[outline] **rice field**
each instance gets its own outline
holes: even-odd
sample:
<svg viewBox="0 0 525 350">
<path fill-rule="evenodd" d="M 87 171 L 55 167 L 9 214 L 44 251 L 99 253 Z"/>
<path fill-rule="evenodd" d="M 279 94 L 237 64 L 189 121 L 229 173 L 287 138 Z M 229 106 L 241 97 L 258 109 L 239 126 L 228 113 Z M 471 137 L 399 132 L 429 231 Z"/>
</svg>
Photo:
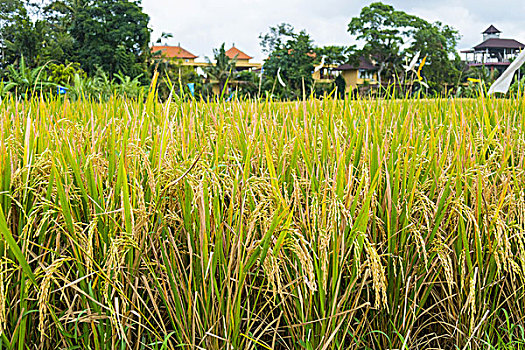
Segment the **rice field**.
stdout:
<svg viewBox="0 0 525 350">
<path fill-rule="evenodd" d="M 297 102 L 247 101 L 217 103 L 185 102 L 157 103 L 151 94 L 142 102 L 115 97 L 104 103 L 37 98 L 21 101 L 6 98 L 0 106 L 0 349 L 434 349 L 525 349 L 525 103 L 523 99 L 431 100 L 309 100 Z"/>
</svg>

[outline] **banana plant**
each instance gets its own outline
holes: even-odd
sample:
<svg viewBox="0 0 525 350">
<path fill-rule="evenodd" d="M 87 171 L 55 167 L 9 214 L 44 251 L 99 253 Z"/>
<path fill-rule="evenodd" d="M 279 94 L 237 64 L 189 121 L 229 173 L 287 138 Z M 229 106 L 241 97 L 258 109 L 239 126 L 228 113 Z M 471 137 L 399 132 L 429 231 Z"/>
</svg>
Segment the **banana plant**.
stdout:
<svg viewBox="0 0 525 350">
<path fill-rule="evenodd" d="M 132 79 L 128 76 L 121 73 L 115 74 L 115 75 L 119 82 L 116 86 L 116 92 L 120 95 L 124 95 L 128 97 L 135 98 L 139 96 L 145 92 L 145 87 L 141 85 L 140 79 L 142 76 L 142 74 Z"/>
<path fill-rule="evenodd" d="M 44 70 L 47 64 L 33 69 L 26 66 L 25 61 L 22 55 L 20 61 L 18 68 L 13 64 L 8 66 L 7 73 L 9 91 L 14 89 L 19 95 L 32 95 L 36 92 L 41 92 L 57 86 L 54 83 L 49 81 Z"/>
<path fill-rule="evenodd" d="M 6 82 L 2 80 L 1 82 L 0 80 L 0 99 L 5 97 L 10 91 L 14 86 L 14 84 L 13 83 L 8 81 Z"/>
</svg>

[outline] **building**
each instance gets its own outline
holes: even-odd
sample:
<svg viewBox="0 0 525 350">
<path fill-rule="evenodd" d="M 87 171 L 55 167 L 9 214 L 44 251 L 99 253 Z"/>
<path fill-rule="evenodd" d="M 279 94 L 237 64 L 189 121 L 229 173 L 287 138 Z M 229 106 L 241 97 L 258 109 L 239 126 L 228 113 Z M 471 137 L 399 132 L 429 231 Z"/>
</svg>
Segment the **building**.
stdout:
<svg viewBox="0 0 525 350">
<path fill-rule="evenodd" d="M 254 57 L 248 55 L 239 49 L 233 43 L 233 46 L 225 52 L 226 56 L 232 59 L 236 57 L 236 71 L 251 70 L 256 70 L 262 67 L 262 63 L 253 63 L 249 61 Z"/>
<path fill-rule="evenodd" d="M 326 64 L 320 69 L 312 73 L 313 80 L 317 83 L 333 83 L 336 77 L 341 74 L 344 79 L 346 86 L 346 92 L 350 92 L 360 85 L 367 84 L 373 85 L 377 83 L 377 68 L 372 64 L 361 58 L 358 65 L 347 64 L 339 65 L 332 65 Z M 151 52 L 155 55 L 159 55 L 164 62 L 172 61 L 178 65 L 180 71 L 180 66 L 187 66 L 195 68 L 203 68 L 210 65 L 210 63 L 204 62 L 196 62 L 198 56 L 181 47 L 180 44 L 176 46 L 159 45 L 151 47 Z M 262 63 L 251 62 L 252 57 L 233 45 L 232 47 L 225 52 L 226 56 L 230 59 L 236 58 L 236 65 L 235 70 L 238 72 L 247 70 L 260 73 L 262 67 Z M 218 84 L 212 81 L 212 91 L 217 94 L 221 93 Z M 229 84 L 233 87 L 237 85 L 238 81 L 230 81 Z M 316 57 L 316 53 L 306 53 L 311 57 Z M 202 74 L 203 70 L 198 70 L 199 74 Z"/>
<path fill-rule="evenodd" d="M 313 80 L 317 83 L 333 83 L 335 79 L 341 72 L 336 69 L 340 66 L 338 65 L 325 64 L 322 68 L 318 70 L 313 72 L 312 76 Z"/>
<path fill-rule="evenodd" d="M 183 66 L 200 67 L 204 67 L 210 64 L 206 62 L 198 62 L 194 60 L 199 57 L 195 55 L 183 48 L 179 45 L 177 46 L 152 46 L 151 51 L 154 54 L 160 54 L 162 58 L 175 61 Z M 237 56 L 236 71 L 249 70 L 256 70 L 262 67 L 262 63 L 254 63 L 249 61 L 253 58 L 234 46 L 226 51 L 226 55 L 231 59 Z"/>
<path fill-rule="evenodd" d="M 342 76 L 344 79 L 346 88 L 345 89 L 347 94 L 360 85 L 368 84 L 373 85 L 378 83 L 377 78 L 377 67 L 363 58 L 360 58 L 358 64 L 348 63 L 338 66 L 335 70 L 341 71 Z"/>
<path fill-rule="evenodd" d="M 483 33 L 483 42 L 475 46 L 471 49 L 461 51 L 461 53 L 465 54 L 465 61 L 469 67 L 479 67 L 483 66 L 488 68 L 492 71 L 497 68 L 501 73 L 509 66 L 511 62 L 525 46 L 524 44 L 514 39 L 508 39 L 500 38 L 501 31 L 492 25 L 490 25 Z"/>
<path fill-rule="evenodd" d="M 167 45 L 159 46 L 153 46 L 150 51 L 154 54 L 160 54 L 162 58 L 179 61 L 181 65 L 193 66 L 196 64 L 195 59 L 199 57 L 186 50 L 179 45 L 177 46 L 165 46 Z"/>
</svg>

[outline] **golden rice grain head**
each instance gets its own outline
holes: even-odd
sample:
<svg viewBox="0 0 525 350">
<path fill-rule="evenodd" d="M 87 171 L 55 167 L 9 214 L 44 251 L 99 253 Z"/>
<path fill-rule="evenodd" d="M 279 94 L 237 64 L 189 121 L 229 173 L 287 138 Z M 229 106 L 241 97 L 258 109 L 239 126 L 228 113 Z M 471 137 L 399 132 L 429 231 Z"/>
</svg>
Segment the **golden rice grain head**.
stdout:
<svg viewBox="0 0 525 350">
<path fill-rule="evenodd" d="M 373 286 L 375 293 L 375 307 L 379 308 L 383 307 L 388 310 L 388 302 L 386 293 L 387 287 L 387 281 L 385 273 L 385 268 L 382 264 L 381 259 L 377 251 L 365 235 L 364 240 L 364 244 L 365 250 L 367 254 L 366 259 L 366 263 L 371 274 L 372 278 Z"/>
<path fill-rule="evenodd" d="M 317 291 L 317 285 L 314 270 L 313 264 L 313 260 L 308 252 L 307 243 L 302 235 L 299 230 L 293 230 L 293 239 L 292 248 L 296 254 L 299 259 L 300 265 L 303 272 L 303 279 L 305 284 L 310 291 L 313 292 Z"/>
<path fill-rule="evenodd" d="M 274 295 L 274 297 L 278 294 L 282 296 L 282 288 L 281 273 L 279 264 L 277 259 L 272 255 L 274 254 L 269 253 L 264 260 L 263 265 L 263 269 L 270 283 L 271 289 Z"/>
<path fill-rule="evenodd" d="M 38 329 L 40 333 L 40 344 L 44 344 L 45 332 L 45 327 L 47 319 L 47 303 L 49 299 L 50 290 L 52 282 L 57 278 L 55 276 L 59 274 L 59 268 L 70 258 L 61 258 L 56 260 L 44 270 L 44 275 L 38 293 L 38 297 L 39 319 Z"/>
<path fill-rule="evenodd" d="M 435 239 L 434 246 L 434 250 L 437 254 L 438 258 L 440 261 L 444 272 L 448 287 L 449 294 L 452 295 L 452 291 L 455 284 L 453 274 L 454 268 L 453 270 L 453 265 L 451 255 L 451 251 L 449 247 L 443 242 L 443 238 L 438 234 Z"/>
</svg>

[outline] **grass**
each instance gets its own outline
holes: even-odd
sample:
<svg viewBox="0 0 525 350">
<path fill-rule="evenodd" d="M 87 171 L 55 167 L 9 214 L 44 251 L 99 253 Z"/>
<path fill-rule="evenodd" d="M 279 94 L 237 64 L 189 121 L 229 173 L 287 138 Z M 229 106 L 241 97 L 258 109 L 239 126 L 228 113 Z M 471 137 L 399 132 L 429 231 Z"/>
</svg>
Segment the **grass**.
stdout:
<svg viewBox="0 0 525 350">
<path fill-rule="evenodd" d="M 25 101 L 4 100 L 0 106 L 0 347 L 10 349 L 42 348 L 139 349 L 524 349 L 525 283 L 525 128 L 523 99 L 354 101 L 310 100 L 298 102 L 242 101 L 228 103 L 173 102 L 159 105 L 151 94 L 142 102 L 113 97 L 106 103 L 33 98 Z"/>
</svg>

